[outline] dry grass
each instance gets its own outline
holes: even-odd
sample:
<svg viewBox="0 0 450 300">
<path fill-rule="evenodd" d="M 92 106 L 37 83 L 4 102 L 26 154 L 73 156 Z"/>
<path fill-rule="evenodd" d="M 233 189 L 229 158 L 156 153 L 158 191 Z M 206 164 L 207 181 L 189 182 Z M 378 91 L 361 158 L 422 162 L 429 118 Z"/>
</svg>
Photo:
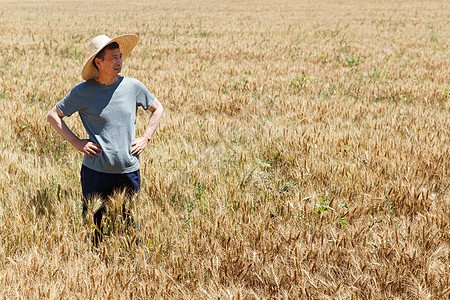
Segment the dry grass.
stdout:
<svg viewBox="0 0 450 300">
<path fill-rule="evenodd" d="M 0 299 L 75 298 L 188 298 L 435 299 L 450 298 L 450 146 L 449 3 L 445 1 L 272 1 L 253 2 L 227 1 L 207 2 L 177 1 L 112 3 L 60 1 L 0 1 L 0 107 L 1 111 L 0 174 Z M 143 191 L 133 210 L 141 231 L 124 230 L 119 221 L 109 220 L 109 234 L 98 251 L 92 251 L 88 241 L 90 226 L 82 226 L 79 177 L 81 156 L 44 121 L 48 110 L 81 80 L 80 68 L 88 53 L 87 44 L 93 36 L 105 33 L 111 36 L 128 32 L 140 35 L 140 43 L 124 66 L 124 73 L 145 83 L 166 107 L 165 116 L 151 145 L 141 157 Z M 85 136 L 76 115 L 67 121 L 76 133 Z M 148 116 L 140 111 L 138 128 L 141 132 Z M 135 244 L 136 236 L 143 240 L 138 248 Z"/>
</svg>

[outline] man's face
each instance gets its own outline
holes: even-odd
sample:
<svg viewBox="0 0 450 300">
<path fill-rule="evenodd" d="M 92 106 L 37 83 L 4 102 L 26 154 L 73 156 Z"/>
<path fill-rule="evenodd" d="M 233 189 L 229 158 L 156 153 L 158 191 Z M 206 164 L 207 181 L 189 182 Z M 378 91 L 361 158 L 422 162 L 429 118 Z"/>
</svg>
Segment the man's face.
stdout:
<svg viewBox="0 0 450 300">
<path fill-rule="evenodd" d="M 112 50 L 106 50 L 105 55 L 103 60 L 96 58 L 97 65 L 100 75 L 101 76 L 114 77 L 118 77 L 120 74 L 122 66 L 122 54 L 120 50 L 121 49 L 114 49 Z"/>
</svg>

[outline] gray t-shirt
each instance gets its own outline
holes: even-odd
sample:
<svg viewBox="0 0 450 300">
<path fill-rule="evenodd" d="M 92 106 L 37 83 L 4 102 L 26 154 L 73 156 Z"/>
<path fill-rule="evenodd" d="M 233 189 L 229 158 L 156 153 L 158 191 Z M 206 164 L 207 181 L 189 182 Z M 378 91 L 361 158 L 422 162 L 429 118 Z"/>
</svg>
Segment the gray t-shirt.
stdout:
<svg viewBox="0 0 450 300">
<path fill-rule="evenodd" d="M 99 144 L 102 149 L 100 156 L 92 157 L 84 154 L 83 165 L 98 172 L 117 174 L 130 173 L 139 169 L 139 162 L 138 157 L 131 154 L 131 144 L 135 137 L 136 114 L 138 106 L 142 106 L 146 110 L 151 107 L 155 98 L 142 83 L 134 79 L 120 76 L 114 85 L 103 85 L 93 80 L 86 81 L 76 86 L 56 105 L 64 115 L 70 117 L 73 113 L 78 112 L 91 141 Z"/>
</svg>

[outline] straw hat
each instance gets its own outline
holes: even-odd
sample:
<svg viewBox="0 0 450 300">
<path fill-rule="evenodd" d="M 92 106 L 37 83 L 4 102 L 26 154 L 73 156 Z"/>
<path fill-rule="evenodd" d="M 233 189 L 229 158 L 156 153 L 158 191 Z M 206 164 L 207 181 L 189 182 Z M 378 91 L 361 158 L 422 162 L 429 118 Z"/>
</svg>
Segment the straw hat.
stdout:
<svg viewBox="0 0 450 300">
<path fill-rule="evenodd" d="M 122 54 L 123 58 L 127 57 L 135 46 L 137 45 L 138 39 L 137 35 L 128 34 L 122 35 L 112 39 L 105 35 L 101 35 L 97 36 L 91 41 L 89 45 L 90 57 L 86 62 L 82 70 L 82 78 L 85 80 L 96 79 L 99 75 L 98 71 L 93 64 L 93 61 L 96 55 L 106 46 L 114 42 L 118 43 L 120 50 Z"/>
</svg>

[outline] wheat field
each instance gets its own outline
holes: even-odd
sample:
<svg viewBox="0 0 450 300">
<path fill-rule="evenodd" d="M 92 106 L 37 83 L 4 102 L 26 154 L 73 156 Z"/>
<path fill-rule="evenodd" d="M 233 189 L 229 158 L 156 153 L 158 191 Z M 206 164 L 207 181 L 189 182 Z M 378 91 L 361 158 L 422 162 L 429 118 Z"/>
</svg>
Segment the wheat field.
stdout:
<svg viewBox="0 0 450 300">
<path fill-rule="evenodd" d="M 0 133 L 0 299 L 440 299 L 450 299 L 450 57 L 450 3 L 446 1 L 285 0 L 269 1 L 131 1 L 118 3 L 103 1 L 0 1 Z M 142 190 L 132 209 L 139 227 L 125 228 L 118 212 L 123 198 L 120 194 L 110 199 L 103 243 L 96 250 L 89 244 L 92 224 L 81 217 L 81 188 L 78 180 L 82 156 L 46 122 L 47 112 L 81 80 L 81 69 L 88 54 L 88 43 L 100 33 L 111 37 L 128 33 L 137 34 L 141 41 L 124 63 L 123 74 L 141 80 L 166 108 L 161 124 L 141 158 Z M 86 135 L 77 115 L 65 119 L 71 129 L 82 138 Z M 139 110 L 137 130 L 142 133 L 150 114 Z"/>
</svg>

